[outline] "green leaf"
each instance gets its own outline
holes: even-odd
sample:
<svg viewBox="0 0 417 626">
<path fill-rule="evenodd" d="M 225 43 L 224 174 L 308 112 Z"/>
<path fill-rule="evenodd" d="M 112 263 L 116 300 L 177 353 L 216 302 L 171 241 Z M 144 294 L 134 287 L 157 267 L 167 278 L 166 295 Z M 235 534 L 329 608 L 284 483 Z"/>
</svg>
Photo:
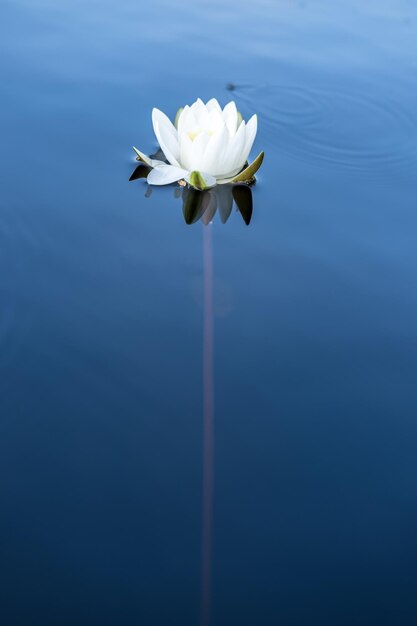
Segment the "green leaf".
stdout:
<svg viewBox="0 0 417 626">
<path fill-rule="evenodd" d="M 229 182 L 233 183 L 238 182 L 248 182 L 252 180 L 257 172 L 261 166 L 264 158 L 264 151 L 262 151 L 255 159 L 251 164 L 247 166 L 244 170 L 230 180 Z"/>
</svg>

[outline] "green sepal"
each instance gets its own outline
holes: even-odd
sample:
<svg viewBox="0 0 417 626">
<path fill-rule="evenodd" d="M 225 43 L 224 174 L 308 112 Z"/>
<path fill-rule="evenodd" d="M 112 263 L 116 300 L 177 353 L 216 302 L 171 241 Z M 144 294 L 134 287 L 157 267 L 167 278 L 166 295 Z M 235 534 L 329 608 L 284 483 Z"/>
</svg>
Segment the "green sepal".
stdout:
<svg viewBox="0 0 417 626">
<path fill-rule="evenodd" d="M 257 172 L 261 166 L 264 158 L 264 151 L 262 151 L 254 160 L 251 164 L 247 166 L 244 170 L 227 182 L 233 183 L 240 182 L 248 182 L 252 180 Z"/>
<path fill-rule="evenodd" d="M 210 188 L 214 185 L 208 185 L 202 174 L 198 171 L 192 171 L 186 179 L 193 188 L 199 190 L 205 190 Z"/>
<path fill-rule="evenodd" d="M 153 166 L 152 163 L 152 159 L 141 152 L 135 147 L 133 145 L 133 150 L 134 150 L 137 156 L 136 155 L 136 160 L 140 161 L 151 167 Z"/>
</svg>

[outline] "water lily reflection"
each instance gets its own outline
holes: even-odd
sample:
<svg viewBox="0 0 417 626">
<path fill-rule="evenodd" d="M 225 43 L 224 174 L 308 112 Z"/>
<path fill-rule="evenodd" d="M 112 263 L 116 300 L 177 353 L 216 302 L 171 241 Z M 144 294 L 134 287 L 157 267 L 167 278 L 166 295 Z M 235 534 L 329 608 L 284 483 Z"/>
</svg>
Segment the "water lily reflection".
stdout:
<svg viewBox="0 0 417 626">
<path fill-rule="evenodd" d="M 200 191 L 188 186 L 177 186 L 174 190 L 174 198 L 182 198 L 183 208 L 183 214 L 185 222 L 190 225 L 200 220 L 205 224 L 212 222 L 215 216 L 216 212 L 218 212 L 220 220 L 223 224 L 227 222 L 231 215 L 234 207 L 243 219 L 246 225 L 250 224 L 253 212 L 253 206 L 252 191 L 250 185 L 243 184 L 223 185 L 217 186 L 209 190 Z M 134 170 L 129 179 L 131 181 L 146 178 L 150 169 L 146 164 L 141 163 Z M 149 198 L 152 193 L 157 193 L 159 192 L 150 186 L 147 190 L 146 197 Z"/>
<path fill-rule="evenodd" d="M 252 191 L 250 187 L 244 183 L 240 185 L 227 185 L 219 186 L 211 190 L 201 191 L 196 190 L 191 187 L 184 187 L 182 192 L 183 210 L 184 219 L 187 224 L 192 224 L 200 220 L 206 224 L 210 223 L 218 211 L 221 223 L 226 223 L 232 213 L 234 204 L 245 222 L 248 226 L 252 218 L 253 208 Z"/>
</svg>

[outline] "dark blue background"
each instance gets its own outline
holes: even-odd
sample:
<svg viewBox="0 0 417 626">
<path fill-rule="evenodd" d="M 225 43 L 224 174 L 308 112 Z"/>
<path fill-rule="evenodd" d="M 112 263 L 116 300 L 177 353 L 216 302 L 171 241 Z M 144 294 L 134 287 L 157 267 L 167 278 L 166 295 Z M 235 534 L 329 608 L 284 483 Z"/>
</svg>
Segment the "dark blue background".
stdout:
<svg viewBox="0 0 417 626">
<path fill-rule="evenodd" d="M 203 277 L 203 230 L 210 227 L 213 243 L 215 332 L 214 347 L 215 420 L 212 626 L 410 626 L 417 623 L 417 328 L 416 177 L 417 155 L 417 6 L 409 0 L 305 0 L 214 1 L 3 0 L 0 9 L 1 172 L 0 211 L 0 621 L 3 626 L 193 626 L 199 621 L 201 552 Z M 258 112 L 260 127 L 253 154 L 265 148 L 265 162 L 253 191 L 254 213 L 249 228 L 235 211 L 224 226 L 216 215 L 211 226 L 186 224 L 173 188 L 157 189 L 146 199 L 144 181 L 127 182 L 135 165 L 132 144 L 149 153 L 156 149 L 150 110 L 155 105 L 173 116 L 178 107 L 199 97 L 235 101 L 245 117 Z"/>
</svg>

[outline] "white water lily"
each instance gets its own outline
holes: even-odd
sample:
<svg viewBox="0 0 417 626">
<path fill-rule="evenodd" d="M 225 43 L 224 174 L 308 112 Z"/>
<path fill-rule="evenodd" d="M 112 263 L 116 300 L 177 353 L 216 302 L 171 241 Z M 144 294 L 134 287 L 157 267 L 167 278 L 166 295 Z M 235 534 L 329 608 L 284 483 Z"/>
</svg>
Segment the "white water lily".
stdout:
<svg viewBox="0 0 417 626">
<path fill-rule="evenodd" d="M 222 110 L 217 100 L 213 98 L 204 104 L 200 98 L 193 104 L 178 111 L 174 125 L 163 112 L 156 108 L 151 112 L 154 131 L 161 149 L 169 163 L 149 158 L 134 147 L 137 157 L 153 168 L 147 178 L 149 184 L 162 185 L 184 180 L 197 189 L 205 189 L 220 184 L 251 180 L 263 161 L 262 152 L 252 164 L 244 169 L 257 132 L 257 115 L 253 115 L 246 124 L 233 102 L 229 102 Z"/>
</svg>

